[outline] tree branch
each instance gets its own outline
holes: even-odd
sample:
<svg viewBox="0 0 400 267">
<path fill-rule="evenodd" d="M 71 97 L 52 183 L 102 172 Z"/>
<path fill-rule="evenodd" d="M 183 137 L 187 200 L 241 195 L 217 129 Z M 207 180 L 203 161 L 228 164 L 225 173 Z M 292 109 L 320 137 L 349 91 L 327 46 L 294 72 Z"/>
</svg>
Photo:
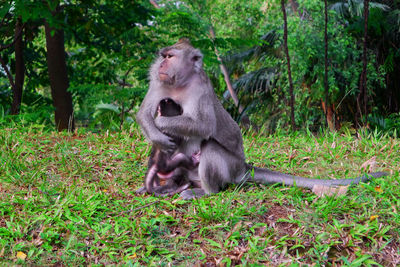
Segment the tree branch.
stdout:
<svg viewBox="0 0 400 267">
<path fill-rule="evenodd" d="M 160 7 L 156 1 L 152 0 L 150 0 L 150 2 L 154 7 L 158 9 L 159 7 L 160 9 Z"/>
<path fill-rule="evenodd" d="M 2 66 L 2 67 L 6 73 L 11 85 L 14 91 L 15 87 L 14 81 L 13 77 L 10 72 L 5 62 L 1 56 L 0 57 L 0 62 Z"/>
<path fill-rule="evenodd" d="M 238 107 L 239 113 L 241 114 L 243 113 L 242 119 L 243 125 L 247 128 L 251 127 L 250 126 L 250 120 L 246 114 L 244 112 L 244 107 L 240 105 L 239 100 L 236 93 L 233 88 L 226 66 L 225 66 L 218 50 L 214 43 L 216 37 L 214 29 L 212 25 L 211 24 L 209 31 L 211 40 L 214 45 L 214 50 L 218 60 L 220 64 L 220 68 L 223 75 L 228 90 L 233 100 L 236 107 Z"/>
<path fill-rule="evenodd" d="M 13 40 L 10 44 L 4 45 L 0 45 L 0 51 L 4 50 L 14 45 L 17 39 L 18 39 L 22 32 L 26 24 L 24 23 L 17 34 L 15 35 Z"/>
</svg>

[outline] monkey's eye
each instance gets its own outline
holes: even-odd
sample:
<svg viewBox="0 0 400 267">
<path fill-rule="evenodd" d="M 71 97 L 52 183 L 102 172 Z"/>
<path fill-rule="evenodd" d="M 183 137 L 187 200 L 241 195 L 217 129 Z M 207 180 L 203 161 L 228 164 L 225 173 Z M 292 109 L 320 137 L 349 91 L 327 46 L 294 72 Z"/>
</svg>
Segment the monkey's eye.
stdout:
<svg viewBox="0 0 400 267">
<path fill-rule="evenodd" d="M 167 53 L 166 58 L 172 58 L 174 56 L 172 54 L 168 54 Z"/>
</svg>

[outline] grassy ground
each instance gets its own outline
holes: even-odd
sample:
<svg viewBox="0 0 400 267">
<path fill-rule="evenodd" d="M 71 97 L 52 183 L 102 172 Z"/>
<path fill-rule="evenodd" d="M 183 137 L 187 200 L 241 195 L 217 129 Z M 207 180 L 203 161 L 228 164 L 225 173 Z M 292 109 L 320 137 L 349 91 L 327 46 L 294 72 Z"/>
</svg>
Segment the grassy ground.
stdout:
<svg viewBox="0 0 400 267">
<path fill-rule="evenodd" d="M 72 135 L 47 132 L 35 128 L 24 129 L 10 128 L 0 130 L 0 264 L 57 265 L 99 265 L 116 264 L 165 266 L 174 265 L 287 265 L 292 263 L 326 265 L 348 265 L 355 266 L 375 264 L 386 266 L 400 264 L 400 140 L 387 137 L 366 136 L 357 138 L 349 135 L 329 134 L 320 138 L 305 134 L 265 136 L 245 135 L 245 145 L 248 161 L 258 166 L 302 176 L 338 178 L 358 176 L 363 173 L 361 165 L 375 156 L 366 167 L 391 174 L 366 184 L 351 187 L 345 195 L 333 197 L 319 197 L 309 190 L 279 186 L 250 185 L 241 187 L 232 186 L 224 192 L 197 200 L 185 201 L 177 197 L 165 198 L 135 195 L 135 190 L 142 184 L 149 147 L 136 128 L 130 132 L 97 134 L 83 133 Z"/>
</svg>

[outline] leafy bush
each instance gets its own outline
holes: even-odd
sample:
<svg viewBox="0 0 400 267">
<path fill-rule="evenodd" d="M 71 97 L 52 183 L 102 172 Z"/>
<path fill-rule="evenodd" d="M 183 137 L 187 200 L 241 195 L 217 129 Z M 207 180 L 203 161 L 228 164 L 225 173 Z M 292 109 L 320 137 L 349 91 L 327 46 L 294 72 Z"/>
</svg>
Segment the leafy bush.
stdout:
<svg viewBox="0 0 400 267">
<path fill-rule="evenodd" d="M 372 129 L 377 130 L 383 133 L 386 133 L 393 136 L 397 136 L 400 132 L 400 113 L 394 113 L 392 114 L 391 114 L 387 117 L 386 118 L 381 115 L 374 114 L 370 114 L 368 118 L 368 121 Z"/>
</svg>

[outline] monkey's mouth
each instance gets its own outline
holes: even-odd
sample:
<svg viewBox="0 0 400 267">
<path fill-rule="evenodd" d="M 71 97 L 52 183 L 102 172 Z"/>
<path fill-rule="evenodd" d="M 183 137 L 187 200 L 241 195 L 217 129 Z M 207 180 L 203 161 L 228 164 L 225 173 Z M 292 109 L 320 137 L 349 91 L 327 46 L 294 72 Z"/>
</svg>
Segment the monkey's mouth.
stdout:
<svg viewBox="0 0 400 267">
<path fill-rule="evenodd" d="M 164 81 L 165 80 L 169 80 L 169 75 L 167 73 L 159 72 L 159 76 L 160 80 Z"/>
<path fill-rule="evenodd" d="M 159 80 L 164 83 L 169 84 L 174 84 L 175 79 L 175 75 L 171 77 L 170 75 L 166 73 L 160 72 L 159 75 Z"/>
<path fill-rule="evenodd" d="M 170 171 L 172 172 L 165 173 L 157 172 L 158 177 L 161 179 L 169 179 L 173 176 L 174 172 L 175 171 Z"/>
</svg>

